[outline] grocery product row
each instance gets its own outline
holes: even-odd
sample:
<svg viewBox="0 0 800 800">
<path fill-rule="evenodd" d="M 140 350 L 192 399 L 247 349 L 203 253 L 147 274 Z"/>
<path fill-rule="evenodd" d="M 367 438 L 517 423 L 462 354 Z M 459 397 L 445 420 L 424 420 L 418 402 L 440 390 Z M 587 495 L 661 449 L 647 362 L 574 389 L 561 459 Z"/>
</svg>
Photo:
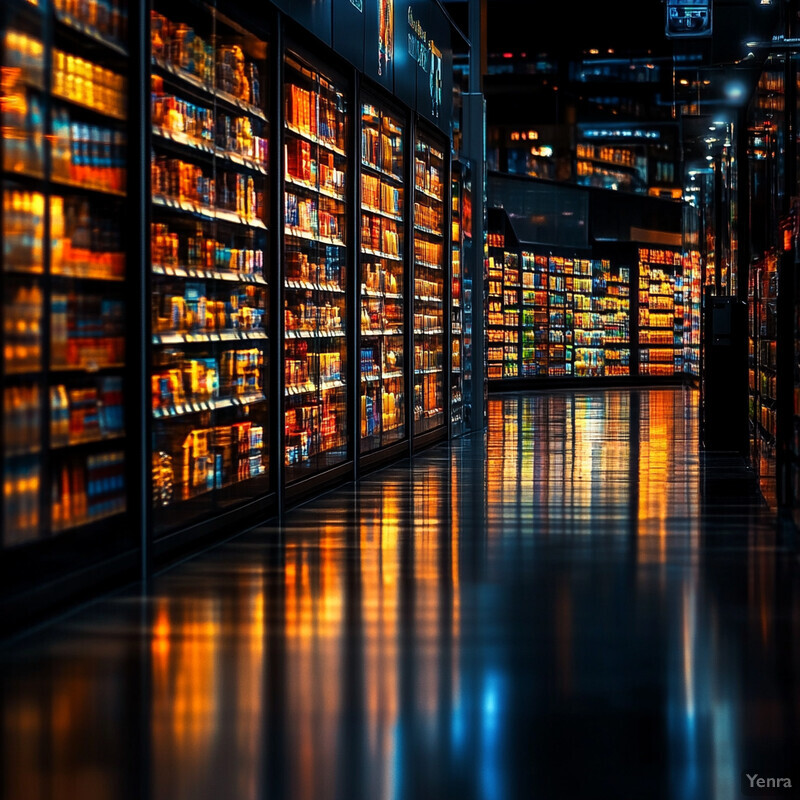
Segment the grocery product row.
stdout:
<svg viewBox="0 0 800 800">
<path fill-rule="evenodd" d="M 58 533 L 106 530 L 132 510 L 130 495 L 143 480 L 156 540 L 356 461 L 423 436 L 447 437 L 449 416 L 462 420 L 462 388 L 450 385 L 462 363 L 461 326 L 447 324 L 450 308 L 461 309 L 461 283 L 450 283 L 450 147 L 446 138 L 385 93 L 362 91 L 356 98 L 353 78 L 289 43 L 281 55 L 283 84 L 271 86 L 270 35 L 229 17 L 213 4 L 156 1 L 150 13 L 149 105 L 130 120 L 131 37 L 124 0 L 116 0 L 91 13 L 83 5 L 16 3 L 1 19 L 4 90 L 2 160 L 3 418 L 3 548 L 43 542 Z M 141 172 L 149 189 L 147 214 L 140 215 L 129 191 Z M 130 260 L 138 238 L 145 240 L 146 292 Z M 142 433 L 150 448 L 143 456 L 131 449 Z M 141 328 L 145 354 L 140 372 L 136 331 Z M 142 143 L 150 158 L 142 165 L 132 157 Z"/>
<path fill-rule="evenodd" d="M 698 375 L 700 332 L 700 277 L 697 253 L 682 254 L 679 249 L 638 246 L 604 257 L 560 255 L 544 249 L 507 249 L 504 234 L 494 231 L 488 236 L 487 293 L 487 367 L 489 381 L 541 378 L 628 376 L 673 377 L 685 374 Z"/>
</svg>

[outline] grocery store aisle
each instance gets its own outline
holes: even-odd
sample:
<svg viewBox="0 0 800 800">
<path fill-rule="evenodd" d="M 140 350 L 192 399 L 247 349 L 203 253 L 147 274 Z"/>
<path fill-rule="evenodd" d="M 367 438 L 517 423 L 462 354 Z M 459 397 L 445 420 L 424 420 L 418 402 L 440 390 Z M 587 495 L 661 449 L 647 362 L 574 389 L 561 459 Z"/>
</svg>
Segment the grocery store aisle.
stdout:
<svg viewBox="0 0 800 800">
<path fill-rule="evenodd" d="M 281 525 L 264 525 L 160 575 L 149 598 L 121 595 L 100 601 L 2 652 L 2 776 L 5 800 L 55 799 L 132 800 L 301 800 L 410 798 L 667 799 L 738 798 L 742 772 L 791 777 L 800 740 L 800 571 L 797 558 L 737 460 L 698 456 L 696 390 L 671 388 L 537 393 L 492 397 L 488 433 L 445 444 L 292 511 Z"/>
</svg>

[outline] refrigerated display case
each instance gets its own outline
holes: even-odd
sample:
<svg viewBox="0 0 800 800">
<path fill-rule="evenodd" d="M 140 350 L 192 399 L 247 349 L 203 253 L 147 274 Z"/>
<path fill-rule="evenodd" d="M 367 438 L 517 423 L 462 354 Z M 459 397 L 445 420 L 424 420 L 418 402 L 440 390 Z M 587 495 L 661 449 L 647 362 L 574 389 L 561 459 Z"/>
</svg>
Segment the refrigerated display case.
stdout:
<svg viewBox="0 0 800 800">
<path fill-rule="evenodd" d="M 2 207 L 0 211 L 2 314 L 2 359 L 3 422 L 0 442 L 3 476 L 0 583 L 3 597 L 25 597 L 15 615 L 24 616 L 40 602 L 33 594 L 51 592 L 56 580 L 67 586 L 68 576 L 95 569 L 102 559 L 115 559 L 134 552 L 136 532 L 124 520 L 129 501 L 126 392 L 128 388 L 126 322 L 132 316 L 125 221 L 128 213 L 127 139 L 129 50 L 125 3 L 115 4 L 115 17 L 90 15 L 87 7 L 17 1 L 0 5 L 0 39 Z"/>
<path fill-rule="evenodd" d="M 444 311 L 447 300 L 445 277 L 448 271 L 449 247 L 446 236 L 447 214 L 445 191 L 449 183 L 449 159 L 442 144 L 420 130 L 416 137 L 414 151 L 414 398 L 413 414 L 415 435 L 423 434 L 445 425 L 446 415 L 445 395 L 447 379 L 445 353 L 446 332 Z"/>
<path fill-rule="evenodd" d="M 284 454 L 285 476 L 287 485 L 348 461 L 348 408 L 349 402 L 347 321 L 348 317 L 347 242 L 348 229 L 347 184 L 350 161 L 347 150 L 348 98 L 343 79 L 289 50 L 284 58 L 284 129 L 283 256 Z"/>
<path fill-rule="evenodd" d="M 269 125 L 267 117 L 267 42 L 210 6 L 157 3 L 151 14 L 151 229 L 150 233 L 151 295 L 152 504 L 155 536 L 160 536 L 264 495 L 269 487 L 268 229 Z"/>
<path fill-rule="evenodd" d="M 360 321 L 360 452 L 370 452 L 407 438 L 405 396 L 406 332 L 405 229 L 404 220 L 406 196 L 405 161 L 406 127 L 398 113 L 390 111 L 376 101 L 361 103 L 361 166 Z"/>
</svg>

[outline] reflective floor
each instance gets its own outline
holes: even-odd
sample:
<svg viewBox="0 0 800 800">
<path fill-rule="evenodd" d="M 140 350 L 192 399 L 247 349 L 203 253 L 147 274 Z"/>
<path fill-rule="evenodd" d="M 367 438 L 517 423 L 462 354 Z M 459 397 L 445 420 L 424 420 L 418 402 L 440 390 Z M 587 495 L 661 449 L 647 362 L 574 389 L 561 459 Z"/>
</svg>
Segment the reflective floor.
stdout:
<svg viewBox="0 0 800 800">
<path fill-rule="evenodd" d="M 800 567 L 797 547 L 775 521 L 738 459 L 698 454 L 697 392 L 681 388 L 502 395 L 490 399 L 488 431 L 431 450 L 292 511 L 281 525 L 264 525 L 158 576 L 152 594 L 108 597 L 1 652 L 2 780 L 6 800 L 251 800 L 513 799 L 736 800 L 744 772 L 800 781 Z"/>
</svg>

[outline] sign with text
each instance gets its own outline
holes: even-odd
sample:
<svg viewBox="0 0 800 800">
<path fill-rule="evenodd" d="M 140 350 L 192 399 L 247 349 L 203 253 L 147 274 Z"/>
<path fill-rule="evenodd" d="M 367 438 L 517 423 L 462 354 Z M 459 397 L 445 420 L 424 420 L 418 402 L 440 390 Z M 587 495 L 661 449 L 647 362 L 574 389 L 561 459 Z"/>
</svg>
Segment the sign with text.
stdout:
<svg viewBox="0 0 800 800">
<path fill-rule="evenodd" d="M 666 37 L 671 38 L 702 37 L 712 36 L 712 0 L 666 0 Z"/>
</svg>

